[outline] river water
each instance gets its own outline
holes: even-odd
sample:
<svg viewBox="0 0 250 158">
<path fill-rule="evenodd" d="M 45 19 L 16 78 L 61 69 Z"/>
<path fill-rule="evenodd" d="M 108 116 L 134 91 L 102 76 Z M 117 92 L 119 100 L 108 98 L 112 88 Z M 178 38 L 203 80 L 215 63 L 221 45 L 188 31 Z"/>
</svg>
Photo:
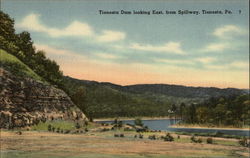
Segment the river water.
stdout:
<svg viewBox="0 0 250 158">
<path fill-rule="evenodd" d="M 161 119 L 157 120 L 142 120 L 143 124 L 153 130 L 169 131 L 178 132 L 198 133 L 214 133 L 219 132 L 228 135 L 246 136 L 250 136 L 250 132 L 246 130 L 226 129 L 220 129 L 202 128 L 175 128 L 169 127 L 172 125 L 176 123 L 173 119 Z M 123 120 L 121 121 L 125 124 L 134 124 L 134 120 Z M 113 121 L 97 121 L 95 122 L 104 123 L 113 123 Z"/>
</svg>

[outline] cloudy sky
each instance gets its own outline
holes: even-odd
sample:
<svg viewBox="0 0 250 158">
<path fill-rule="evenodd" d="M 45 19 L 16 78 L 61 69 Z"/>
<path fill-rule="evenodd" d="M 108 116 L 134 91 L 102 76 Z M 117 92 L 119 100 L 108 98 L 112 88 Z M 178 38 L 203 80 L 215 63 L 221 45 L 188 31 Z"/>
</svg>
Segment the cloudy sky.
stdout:
<svg viewBox="0 0 250 158">
<path fill-rule="evenodd" d="M 188 0 L 157 1 L 143 0 L 132 1 L 98 0 L 45 0 L 41 1 L 31 0 L 1 0 L 1 9 L 15 19 L 15 27 L 17 33 L 25 30 L 30 32 L 35 45 L 38 50 L 44 50 L 49 58 L 54 59 L 60 66 L 65 75 L 81 79 L 109 82 L 125 85 L 143 83 L 157 83 L 176 84 L 193 86 L 249 88 L 249 7 L 248 0 L 238 0 L 232 1 L 214 0 L 210 1 Z M 121 15 L 100 15 L 98 10 L 111 11 L 118 11 L 122 10 L 129 11 L 150 11 L 155 10 L 164 11 L 177 11 L 176 15 L 162 14 L 164 15 Z M 214 11 L 219 10 L 230 10 L 233 14 L 210 15 L 206 14 L 202 14 L 202 10 Z M 200 15 L 192 15 L 188 14 L 182 15 L 178 14 L 178 10 L 200 11 Z"/>
</svg>

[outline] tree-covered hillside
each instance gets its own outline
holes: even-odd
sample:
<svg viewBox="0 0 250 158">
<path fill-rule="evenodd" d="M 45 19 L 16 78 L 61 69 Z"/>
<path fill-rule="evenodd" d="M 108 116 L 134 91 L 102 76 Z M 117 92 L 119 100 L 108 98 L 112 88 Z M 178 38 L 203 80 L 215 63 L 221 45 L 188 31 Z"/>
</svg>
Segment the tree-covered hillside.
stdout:
<svg viewBox="0 0 250 158">
<path fill-rule="evenodd" d="M 15 33 L 14 24 L 14 20 L 9 17 L 10 16 L 6 14 L 1 11 L 0 12 L 0 45 L 0 49 L 2 49 L 18 58 L 21 61 L 31 69 L 38 75 L 42 78 L 48 82 L 61 88 L 63 88 L 62 77 L 63 76 L 61 70 L 60 72 L 59 66 L 56 62 L 46 57 L 46 56 L 44 51 L 37 50 L 34 46 L 29 32 L 25 31 L 20 33 Z M 11 72 L 14 69 L 10 69 Z"/>
</svg>

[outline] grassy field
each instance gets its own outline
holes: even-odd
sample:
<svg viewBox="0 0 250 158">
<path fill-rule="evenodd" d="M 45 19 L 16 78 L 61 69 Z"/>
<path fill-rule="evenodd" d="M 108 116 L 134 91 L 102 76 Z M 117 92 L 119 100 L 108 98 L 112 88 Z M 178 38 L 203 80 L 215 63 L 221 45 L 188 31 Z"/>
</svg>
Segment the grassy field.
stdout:
<svg viewBox="0 0 250 158">
<path fill-rule="evenodd" d="M 206 137 L 199 137 L 203 139 L 203 143 L 199 144 L 190 142 L 190 136 L 181 135 L 179 140 L 176 134 L 171 134 L 175 137 L 175 142 L 166 142 L 162 140 L 149 140 L 147 136 L 154 134 L 157 136 L 165 135 L 165 132 L 149 133 L 144 133 L 144 139 L 134 138 L 136 132 L 120 131 L 94 132 L 88 132 L 84 134 L 61 134 L 49 132 L 27 131 L 23 131 L 21 135 L 17 134 L 16 132 L 6 131 L 1 131 L 1 158 L 69 158 L 67 157 L 76 158 L 184 158 L 201 157 L 205 158 L 248 157 L 248 148 L 239 146 L 236 139 L 214 138 L 214 144 L 206 144 Z M 118 138 L 114 137 L 114 134 L 120 134 L 123 133 L 125 137 L 123 138 Z"/>
<path fill-rule="evenodd" d="M 1 49 L 0 50 L 0 65 L 3 66 L 16 75 L 24 76 L 33 78 L 33 79 L 41 81 L 45 81 L 33 71 L 26 65 L 14 56 L 8 53 Z"/>
</svg>

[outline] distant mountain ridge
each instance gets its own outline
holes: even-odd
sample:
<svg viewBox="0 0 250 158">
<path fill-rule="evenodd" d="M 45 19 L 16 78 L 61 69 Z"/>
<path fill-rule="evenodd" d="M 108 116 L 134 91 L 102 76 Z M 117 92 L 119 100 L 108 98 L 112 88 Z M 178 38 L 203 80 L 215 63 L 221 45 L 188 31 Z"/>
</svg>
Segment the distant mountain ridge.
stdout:
<svg viewBox="0 0 250 158">
<path fill-rule="evenodd" d="M 207 99 L 211 97 L 218 97 L 222 96 L 226 97 L 228 96 L 245 94 L 249 92 L 249 90 L 233 88 L 226 88 L 206 87 L 196 87 L 179 85 L 161 84 L 139 84 L 122 86 L 122 85 L 115 84 L 108 82 L 101 82 L 85 80 L 81 80 L 73 78 L 66 76 L 66 78 L 72 79 L 80 83 L 87 85 L 105 86 L 124 92 L 136 94 L 153 94 L 157 95 L 157 94 L 161 95 L 165 95 L 174 97 L 195 98 L 202 98 Z"/>
</svg>

